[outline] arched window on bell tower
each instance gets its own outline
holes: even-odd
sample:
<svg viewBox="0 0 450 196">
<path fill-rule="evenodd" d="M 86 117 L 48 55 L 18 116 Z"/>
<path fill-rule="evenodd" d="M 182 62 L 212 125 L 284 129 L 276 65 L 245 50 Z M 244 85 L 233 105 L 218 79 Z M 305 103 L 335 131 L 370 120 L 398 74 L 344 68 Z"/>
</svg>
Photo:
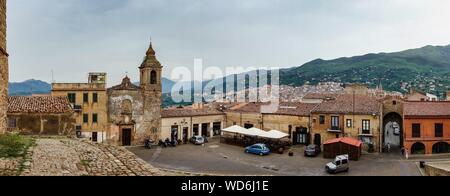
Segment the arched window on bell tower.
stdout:
<svg viewBox="0 0 450 196">
<path fill-rule="evenodd" d="M 154 69 L 152 72 L 151 70 L 150 79 L 150 84 L 157 84 L 157 79 L 158 81 L 157 77 L 157 73 Z"/>
</svg>

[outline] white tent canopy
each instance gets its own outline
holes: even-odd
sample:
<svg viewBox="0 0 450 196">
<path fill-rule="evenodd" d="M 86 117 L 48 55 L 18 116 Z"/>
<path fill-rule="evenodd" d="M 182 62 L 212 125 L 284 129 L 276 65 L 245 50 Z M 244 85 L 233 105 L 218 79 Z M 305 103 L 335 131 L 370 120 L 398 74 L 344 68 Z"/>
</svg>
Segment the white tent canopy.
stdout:
<svg viewBox="0 0 450 196">
<path fill-rule="evenodd" d="M 276 130 L 272 130 L 268 132 L 267 132 L 263 130 L 256 128 L 245 129 L 245 128 L 235 125 L 233 126 L 222 130 L 225 132 L 234 133 L 250 136 L 254 136 L 266 138 L 275 139 L 279 139 L 290 136 L 287 134 Z"/>
</svg>

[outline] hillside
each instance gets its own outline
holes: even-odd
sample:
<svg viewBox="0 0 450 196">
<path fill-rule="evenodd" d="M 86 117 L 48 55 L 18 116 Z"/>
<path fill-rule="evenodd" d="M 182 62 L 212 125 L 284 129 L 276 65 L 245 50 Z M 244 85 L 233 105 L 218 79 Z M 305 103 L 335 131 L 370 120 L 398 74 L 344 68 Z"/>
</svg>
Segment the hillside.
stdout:
<svg viewBox="0 0 450 196">
<path fill-rule="evenodd" d="M 346 83 L 365 83 L 373 87 L 381 82 L 386 90 L 403 92 L 412 87 L 443 96 L 443 93 L 450 88 L 450 45 L 446 46 L 427 46 L 422 48 L 393 53 L 368 54 L 366 55 L 347 58 L 340 58 L 332 60 L 326 60 L 318 59 L 307 63 L 299 67 L 280 70 L 281 82 L 282 84 L 298 86 L 306 83 L 315 84 L 319 82 L 330 81 Z"/>
</svg>

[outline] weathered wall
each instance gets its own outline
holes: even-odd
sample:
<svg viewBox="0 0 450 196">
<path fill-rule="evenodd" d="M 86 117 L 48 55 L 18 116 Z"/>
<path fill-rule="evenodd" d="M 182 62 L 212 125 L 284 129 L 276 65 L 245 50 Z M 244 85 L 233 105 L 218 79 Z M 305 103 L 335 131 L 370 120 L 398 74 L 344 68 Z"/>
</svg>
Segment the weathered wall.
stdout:
<svg viewBox="0 0 450 196">
<path fill-rule="evenodd" d="M 131 128 L 133 132 L 134 137 L 132 142 L 136 141 L 139 138 L 136 138 L 136 133 L 138 126 L 140 129 L 141 124 L 144 120 L 144 114 L 142 97 L 139 90 L 108 90 L 108 123 L 109 125 L 107 137 L 109 141 L 116 142 L 121 142 L 121 128 Z M 122 107 L 124 101 L 131 101 L 131 113 L 128 114 L 128 111 L 124 111 Z M 127 125 L 126 127 L 121 125 Z"/>
<path fill-rule="evenodd" d="M 293 138 L 293 134 L 297 127 L 299 127 L 308 128 L 308 132 L 309 130 L 309 117 L 296 116 L 286 115 L 268 114 L 264 114 L 263 117 L 263 121 L 264 129 L 265 131 L 276 130 L 281 131 L 287 134 L 291 134 L 291 141 Z M 289 126 L 293 126 L 292 127 L 291 133 L 289 133 Z"/>
<path fill-rule="evenodd" d="M 353 124 L 352 122 L 353 127 L 349 127 L 348 128 L 346 124 L 344 124 L 344 131 L 346 136 L 358 139 L 361 137 L 365 137 L 363 142 L 367 143 L 371 143 L 373 144 L 376 151 L 379 151 L 381 142 L 380 116 L 366 115 L 344 115 L 344 123 L 348 122 L 347 121 L 347 118 L 348 119 L 352 120 Z M 363 120 L 369 120 L 370 122 L 370 134 L 362 134 L 363 122 Z M 364 149 L 362 150 L 368 150 L 366 149 L 368 148 Z"/>
<path fill-rule="evenodd" d="M 171 136 L 171 130 L 172 126 L 176 126 L 181 134 L 178 134 L 178 139 L 182 140 L 182 134 L 183 128 L 188 128 L 188 138 L 190 138 L 194 136 L 193 131 L 193 125 L 195 124 L 199 124 L 199 134 L 200 132 L 201 134 L 202 130 L 201 124 L 209 124 L 209 129 L 210 135 L 213 135 L 212 131 L 213 123 L 221 123 L 221 129 L 225 128 L 225 115 L 212 115 L 208 116 L 204 116 L 186 117 L 163 118 L 162 119 L 161 139 L 170 138 Z"/>
<path fill-rule="evenodd" d="M 253 124 L 255 128 L 263 129 L 263 119 L 262 114 L 258 113 L 242 113 L 232 112 L 228 112 L 226 113 L 227 119 L 227 127 L 233 126 L 235 124 L 244 127 L 245 124 Z"/>
<path fill-rule="evenodd" d="M 76 121 L 76 125 L 82 127 L 81 131 L 89 135 L 93 132 L 98 132 L 99 135 L 107 130 L 107 121 L 108 117 L 107 112 L 107 105 L 108 97 L 106 91 L 106 84 L 90 83 L 61 83 L 57 84 L 52 84 L 52 96 L 66 96 L 70 93 L 76 93 L 76 101 L 75 105 L 78 105 L 82 107 L 82 111 L 75 114 Z M 83 114 L 88 114 L 88 123 L 83 123 Z M 88 102 L 86 103 L 84 102 L 83 97 L 83 93 L 88 93 Z M 98 100 L 95 104 L 93 101 L 93 93 L 97 93 L 98 97 Z M 93 114 L 97 114 L 97 123 L 93 123 Z"/>
<path fill-rule="evenodd" d="M 15 120 L 17 126 L 8 128 L 9 130 L 14 132 L 18 132 L 22 134 L 41 135 L 75 135 L 74 129 L 75 123 L 75 117 L 71 114 L 59 114 L 61 115 L 56 114 L 52 115 L 45 114 L 39 115 L 41 114 L 8 114 L 8 119 Z"/>
<path fill-rule="evenodd" d="M 7 126 L 6 121 L 7 114 L 6 113 L 7 109 L 8 79 L 8 56 L 6 52 L 7 51 L 6 42 L 6 27 L 7 29 L 6 20 L 6 0 L 0 0 L 0 45 L 1 49 L 0 54 L 0 134 L 6 131 Z"/>
</svg>

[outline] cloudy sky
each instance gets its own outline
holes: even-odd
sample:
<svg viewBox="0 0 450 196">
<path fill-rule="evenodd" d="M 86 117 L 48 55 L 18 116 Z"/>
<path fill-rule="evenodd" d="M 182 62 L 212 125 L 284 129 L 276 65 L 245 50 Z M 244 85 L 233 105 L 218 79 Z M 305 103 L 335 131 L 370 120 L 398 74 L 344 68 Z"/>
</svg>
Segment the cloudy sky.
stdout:
<svg viewBox="0 0 450 196">
<path fill-rule="evenodd" d="M 8 48 L 10 55 L 10 81 L 20 81 L 33 78 L 49 82 L 52 80 L 51 69 L 57 82 L 84 82 L 88 72 L 95 71 L 107 72 L 110 85 L 118 83 L 127 71 L 136 82 L 138 69 L 151 37 L 159 59 L 165 67 L 165 76 L 170 76 L 170 70 L 177 66 L 192 66 L 195 58 L 203 58 L 205 66 L 266 66 L 289 67 L 296 66 L 317 58 L 329 59 L 375 52 L 388 52 L 431 45 L 450 45 L 450 1 L 446 0 L 268 0 L 8 0 Z"/>
</svg>

